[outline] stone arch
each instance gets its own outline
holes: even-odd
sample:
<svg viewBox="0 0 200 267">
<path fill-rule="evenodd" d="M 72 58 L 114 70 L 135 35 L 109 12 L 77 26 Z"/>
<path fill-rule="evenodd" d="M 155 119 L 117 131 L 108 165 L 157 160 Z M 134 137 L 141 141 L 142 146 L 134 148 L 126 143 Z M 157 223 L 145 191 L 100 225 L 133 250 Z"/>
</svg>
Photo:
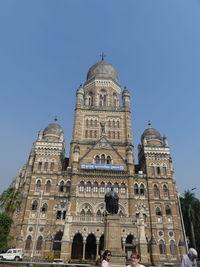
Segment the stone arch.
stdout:
<svg viewBox="0 0 200 267">
<path fill-rule="evenodd" d="M 73 238 L 72 246 L 71 257 L 73 259 L 82 259 L 83 253 L 83 238 L 81 233 L 76 233 Z"/>
<path fill-rule="evenodd" d="M 85 258 L 87 259 L 94 260 L 96 257 L 96 238 L 94 234 L 92 233 L 90 233 L 87 238 L 86 240 L 85 253 Z"/>
<path fill-rule="evenodd" d="M 32 246 L 32 236 L 30 235 L 28 235 L 26 239 L 25 248 L 25 250 L 30 250 Z"/>
<path fill-rule="evenodd" d="M 54 237 L 53 244 L 53 250 L 55 251 L 59 251 L 60 253 L 61 249 L 61 244 L 63 233 L 60 229 L 55 235 Z"/>
<path fill-rule="evenodd" d="M 103 255 L 102 254 L 104 247 L 104 234 L 102 234 L 99 240 L 99 252 L 98 250 L 99 255 Z"/>
<path fill-rule="evenodd" d="M 90 210 L 93 215 L 94 211 L 94 207 L 90 204 L 86 202 L 87 203 L 84 203 L 80 206 L 79 211 L 80 213 L 83 209 L 87 215 L 87 211 Z"/>
</svg>

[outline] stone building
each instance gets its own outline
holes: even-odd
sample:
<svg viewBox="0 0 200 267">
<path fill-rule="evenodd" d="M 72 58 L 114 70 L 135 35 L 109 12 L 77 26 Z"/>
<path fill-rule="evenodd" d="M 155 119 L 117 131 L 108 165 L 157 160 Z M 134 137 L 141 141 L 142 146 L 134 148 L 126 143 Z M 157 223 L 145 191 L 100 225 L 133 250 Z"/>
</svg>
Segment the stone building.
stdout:
<svg viewBox="0 0 200 267">
<path fill-rule="evenodd" d="M 15 236 L 15 247 L 25 248 L 25 256 L 37 259 L 51 259 L 59 257 L 66 261 L 73 259 L 85 259 L 94 260 L 98 258 L 104 248 L 105 204 L 104 200 L 105 194 L 112 186 L 119 197 L 119 212 L 121 232 L 112 234 L 121 235 L 122 247 L 128 259 L 132 250 L 138 250 L 141 254 L 143 263 L 179 262 L 185 250 L 185 245 L 177 191 L 175 181 L 169 145 L 166 137 L 161 137 L 160 133 L 149 124 L 141 137 L 141 142 L 138 146 L 138 165 L 135 161 L 131 121 L 131 101 L 129 92 L 125 87 L 121 93 L 121 88 L 115 68 L 109 63 L 103 60 L 98 62 L 88 70 L 86 82 L 76 90 L 76 98 L 72 139 L 70 145 L 69 159 L 65 157 L 65 144 L 63 130 L 56 120 L 40 131 L 36 140 L 33 145 L 27 162 L 16 179 L 15 184 L 22 194 L 23 200 L 20 208 L 14 216 L 15 225 L 12 230 Z"/>
</svg>

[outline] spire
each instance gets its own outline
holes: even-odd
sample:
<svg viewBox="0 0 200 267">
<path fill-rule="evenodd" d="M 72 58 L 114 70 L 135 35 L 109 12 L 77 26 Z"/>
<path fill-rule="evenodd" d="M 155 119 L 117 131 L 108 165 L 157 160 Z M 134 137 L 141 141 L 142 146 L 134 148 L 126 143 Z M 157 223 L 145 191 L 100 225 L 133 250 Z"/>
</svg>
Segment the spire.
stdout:
<svg viewBox="0 0 200 267">
<path fill-rule="evenodd" d="M 102 52 L 100 55 L 102 61 L 104 61 L 104 58 L 107 56 Z"/>
<path fill-rule="evenodd" d="M 149 119 L 148 124 L 148 128 L 152 128 L 151 121 Z"/>
<path fill-rule="evenodd" d="M 55 115 L 54 121 L 57 122 L 58 120 L 57 115 Z"/>
</svg>

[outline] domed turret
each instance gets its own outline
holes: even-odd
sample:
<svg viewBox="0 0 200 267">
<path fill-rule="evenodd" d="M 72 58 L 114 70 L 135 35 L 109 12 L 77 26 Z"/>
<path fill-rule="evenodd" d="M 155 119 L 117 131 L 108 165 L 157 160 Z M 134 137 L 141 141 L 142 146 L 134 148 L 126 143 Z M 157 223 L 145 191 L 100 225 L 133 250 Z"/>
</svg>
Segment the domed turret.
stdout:
<svg viewBox="0 0 200 267">
<path fill-rule="evenodd" d="M 141 137 L 141 141 L 143 145 L 144 145 L 148 144 L 147 145 L 151 144 L 156 145 L 161 145 L 162 143 L 162 138 L 160 134 L 156 129 L 151 127 L 151 123 L 149 121 L 148 126 L 149 126 L 143 133 Z"/>
<path fill-rule="evenodd" d="M 93 79 L 97 78 L 102 79 L 111 79 L 115 82 L 119 84 L 117 71 L 115 69 L 112 64 L 109 63 L 103 60 L 98 62 L 91 67 L 90 68 L 87 74 L 87 79 L 86 83 Z"/>
<path fill-rule="evenodd" d="M 57 123 L 57 119 L 55 119 L 53 123 L 51 123 L 44 129 L 43 133 L 43 137 L 46 139 L 50 139 L 55 140 L 53 139 L 58 139 L 64 134 L 62 129 L 60 125 Z"/>
</svg>

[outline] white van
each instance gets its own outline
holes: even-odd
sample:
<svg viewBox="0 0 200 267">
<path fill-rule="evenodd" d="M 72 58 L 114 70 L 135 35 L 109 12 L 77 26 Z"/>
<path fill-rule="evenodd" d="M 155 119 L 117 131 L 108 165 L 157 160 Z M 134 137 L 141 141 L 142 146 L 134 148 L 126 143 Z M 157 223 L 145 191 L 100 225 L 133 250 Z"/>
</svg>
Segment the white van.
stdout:
<svg viewBox="0 0 200 267">
<path fill-rule="evenodd" d="M 17 261 L 22 260 L 24 252 L 23 249 L 19 249 L 15 248 L 17 249 L 10 249 L 5 253 L 1 253 L 0 256 L 0 260 L 13 260 Z"/>
</svg>

